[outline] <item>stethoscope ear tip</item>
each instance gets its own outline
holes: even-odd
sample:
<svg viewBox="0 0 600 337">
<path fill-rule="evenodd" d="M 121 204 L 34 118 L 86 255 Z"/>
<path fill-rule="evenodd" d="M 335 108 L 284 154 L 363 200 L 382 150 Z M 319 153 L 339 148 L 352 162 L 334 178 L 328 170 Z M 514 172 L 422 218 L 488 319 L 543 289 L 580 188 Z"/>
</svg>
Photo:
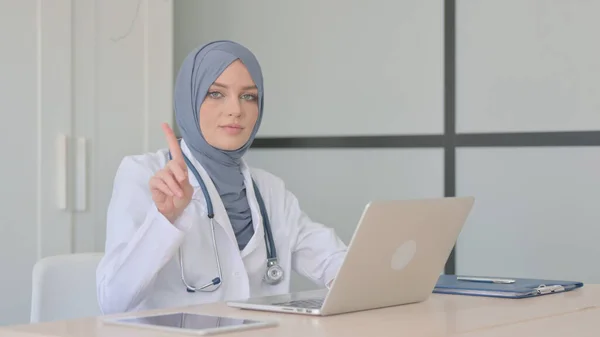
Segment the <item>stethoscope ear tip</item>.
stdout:
<svg viewBox="0 0 600 337">
<path fill-rule="evenodd" d="M 217 277 L 213 279 L 212 282 L 213 285 L 216 285 L 221 283 L 221 281 L 219 277 Z"/>
</svg>

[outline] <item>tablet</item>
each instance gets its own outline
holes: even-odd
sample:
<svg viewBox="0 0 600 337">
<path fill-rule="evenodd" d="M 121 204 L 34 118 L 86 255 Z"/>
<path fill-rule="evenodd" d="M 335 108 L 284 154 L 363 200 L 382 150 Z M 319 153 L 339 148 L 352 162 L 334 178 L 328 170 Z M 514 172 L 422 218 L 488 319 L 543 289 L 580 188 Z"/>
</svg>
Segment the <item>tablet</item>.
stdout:
<svg viewBox="0 0 600 337">
<path fill-rule="evenodd" d="M 273 321 L 259 321 L 240 318 L 216 316 L 192 313 L 178 312 L 177 313 L 161 314 L 148 316 L 130 317 L 104 318 L 104 322 L 117 325 L 141 328 L 158 329 L 158 330 L 192 334 L 199 335 L 209 335 L 234 331 L 277 326 L 277 322 Z"/>
</svg>

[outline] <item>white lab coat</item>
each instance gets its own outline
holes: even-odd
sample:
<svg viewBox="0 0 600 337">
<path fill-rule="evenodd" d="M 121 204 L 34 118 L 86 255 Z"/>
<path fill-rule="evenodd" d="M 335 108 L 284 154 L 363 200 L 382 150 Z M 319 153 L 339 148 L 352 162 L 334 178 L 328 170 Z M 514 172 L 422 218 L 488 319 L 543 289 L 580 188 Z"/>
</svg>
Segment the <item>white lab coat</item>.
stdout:
<svg viewBox="0 0 600 337">
<path fill-rule="evenodd" d="M 178 249 L 182 247 L 186 280 L 192 286 L 204 285 L 217 276 L 210 225 L 206 212 L 206 203 L 201 189 L 193 174 L 189 171 L 190 182 L 194 189 L 192 200 L 175 224 L 171 224 L 157 209 L 152 199 L 148 183 L 153 174 L 164 167 L 168 159 L 168 149 L 154 153 L 125 157 L 117 170 L 112 195 L 108 209 L 105 254 L 97 269 L 97 294 L 100 307 L 104 314 L 161 308 L 176 307 L 219 301 L 285 293 L 289 293 L 290 277 L 292 269 L 323 287 L 334 278 L 345 255 L 346 246 L 336 235 L 333 229 L 312 221 L 301 209 L 295 196 L 287 190 L 281 179 L 261 169 L 250 168 L 244 162 L 243 171 L 246 186 L 252 186 L 252 177 L 257 184 L 265 203 L 271 225 L 279 262 L 285 273 L 285 278 L 279 285 L 269 285 L 262 280 L 266 269 L 266 249 L 259 207 L 252 187 L 246 188 L 255 232 L 246 247 L 240 252 L 228 217 L 219 195 L 207 173 L 190 153 L 183 140 L 180 147 L 199 172 L 207 187 L 215 213 L 215 234 L 222 271 L 222 285 L 217 291 L 188 293 L 181 279 L 181 271 L 178 258 Z"/>
</svg>

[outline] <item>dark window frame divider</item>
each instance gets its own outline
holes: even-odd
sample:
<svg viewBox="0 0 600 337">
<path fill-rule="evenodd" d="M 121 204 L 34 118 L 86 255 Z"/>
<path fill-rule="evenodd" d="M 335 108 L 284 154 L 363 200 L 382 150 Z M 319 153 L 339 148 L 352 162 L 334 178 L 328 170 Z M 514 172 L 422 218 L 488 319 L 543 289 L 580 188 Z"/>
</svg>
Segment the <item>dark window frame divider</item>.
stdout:
<svg viewBox="0 0 600 337">
<path fill-rule="evenodd" d="M 252 143 L 252 148 L 267 149 L 307 149 L 374 148 L 439 148 L 444 150 L 444 197 L 456 196 L 456 150 L 460 147 L 551 147 L 574 146 L 600 146 L 600 131 L 590 130 L 579 131 L 537 132 L 457 133 L 456 128 L 455 94 L 456 86 L 456 36 L 455 32 L 456 8 L 456 0 L 444 0 L 444 134 L 407 135 L 343 136 L 289 137 L 259 137 Z M 444 269 L 444 274 L 456 274 L 456 247 L 451 252 Z"/>
</svg>

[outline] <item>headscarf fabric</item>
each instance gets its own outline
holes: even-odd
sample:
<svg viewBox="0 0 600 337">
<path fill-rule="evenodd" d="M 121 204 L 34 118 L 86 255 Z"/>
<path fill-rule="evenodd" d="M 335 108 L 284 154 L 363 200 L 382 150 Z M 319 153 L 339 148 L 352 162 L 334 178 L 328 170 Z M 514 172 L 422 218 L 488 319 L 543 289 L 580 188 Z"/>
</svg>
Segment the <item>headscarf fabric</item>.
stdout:
<svg viewBox="0 0 600 337">
<path fill-rule="evenodd" d="M 253 224 L 241 167 L 241 159 L 252 143 L 261 124 L 263 107 L 263 81 L 261 68 L 256 58 L 250 50 L 238 43 L 226 40 L 221 40 L 208 43 L 192 51 L 183 61 L 175 83 L 174 98 L 174 106 L 176 122 L 183 139 L 195 158 L 209 174 L 223 202 L 238 242 L 238 246 L 240 250 L 244 248 L 254 233 Z M 239 59 L 246 67 L 258 89 L 258 108 L 259 114 L 249 140 L 241 148 L 234 150 L 223 150 L 212 146 L 205 140 L 200 127 L 199 118 L 200 108 L 210 87 L 214 82 L 229 65 Z"/>
</svg>

